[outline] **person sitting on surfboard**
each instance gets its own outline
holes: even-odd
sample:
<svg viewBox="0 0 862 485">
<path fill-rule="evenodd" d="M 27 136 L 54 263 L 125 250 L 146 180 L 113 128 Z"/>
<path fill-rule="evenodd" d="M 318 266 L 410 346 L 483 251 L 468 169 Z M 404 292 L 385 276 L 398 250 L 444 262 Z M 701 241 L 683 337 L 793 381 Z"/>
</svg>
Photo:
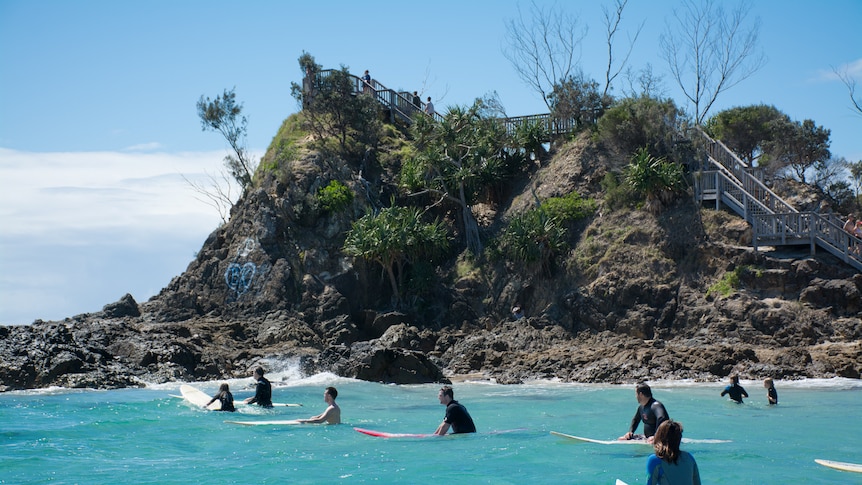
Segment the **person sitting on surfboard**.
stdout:
<svg viewBox="0 0 862 485">
<path fill-rule="evenodd" d="M 630 429 L 627 433 L 619 438 L 619 440 L 646 439 L 648 443 L 653 443 L 653 437 L 658 427 L 663 422 L 669 419 L 668 414 L 663 404 L 653 398 L 651 388 L 645 383 L 639 383 L 636 388 L 636 396 L 639 406 L 631 422 Z M 634 434 L 641 420 L 644 424 L 644 435 L 639 435 Z"/>
<path fill-rule="evenodd" d="M 730 385 L 726 386 L 724 390 L 721 392 L 721 396 L 729 395 L 730 399 L 738 403 L 743 403 L 743 397 L 749 397 L 747 393 L 743 387 L 739 385 L 739 379 L 738 375 L 730 375 Z"/>
<path fill-rule="evenodd" d="M 219 411 L 235 412 L 234 400 L 227 383 L 222 383 L 217 394 L 205 405 L 202 407 L 206 408 L 215 401 L 219 400 L 221 404 Z"/>
<path fill-rule="evenodd" d="M 438 397 L 440 403 L 446 406 L 446 411 L 445 416 L 442 422 L 438 427 L 434 434 L 442 436 L 446 434 L 451 426 L 453 434 L 462 433 L 475 433 L 476 429 L 473 421 L 470 415 L 464 406 L 454 400 L 454 390 L 449 386 L 444 386 L 439 390 Z"/>
<path fill-rule="evenodd" d="M 270 382 L 264 377 L 264 371 L 261 367 L 257 367 L 254 371 L 253 376 L 256 380 L 256 391 L 253 397 L 245 399 L 245 404 L 257 404 L 262 407 L 272 408 L 273 407 L 271 395 L 272 395 L 271 386 Z"/>
<path fill-rule="evenodd" d="M 324 401 L 329 405 L 324 412 L 320 414 L 307 419 L 299 419 L 298 422 L 303 423 L 321 423 L 325 422 L 331 424 L 341 424 L 341 409 L 335 401 L 338 393 L 335 387 L 327 387 L 324 394 Z"/>
<path fill-rule="evenodd" d="M 682 424 L 671 420 L 666 420 L 658 428 L 654 437 L 654 447 L 655 453 L 649 456 L 647 462 L 647 485 L 655 485 L 667 483 L 677 485 L 701 485 L 698 467 L 694 458 L 690 453 L 680 450 L 683 429 Z"/>
</svg>

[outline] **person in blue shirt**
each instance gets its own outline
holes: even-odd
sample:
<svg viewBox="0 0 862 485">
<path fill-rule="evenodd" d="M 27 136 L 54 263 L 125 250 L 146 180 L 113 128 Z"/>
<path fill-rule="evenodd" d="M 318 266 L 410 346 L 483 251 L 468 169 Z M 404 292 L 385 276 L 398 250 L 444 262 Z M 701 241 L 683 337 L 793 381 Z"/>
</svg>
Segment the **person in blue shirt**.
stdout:
<svg viewBox="0 0 862 485">
<path fill-rule="evenodd" d="M 667 420 L 660 425 L 655 433 L 653 442 L 655 453 L 649 456 L 647 462 L 647 485 L 671 484 L 676 485 L 701 485 L 699 471 L 696 461 L 690 453 L 680 450 L 680 445 L 682 438 L 683 427 L 681 423 L 671 420 Z"/>
<path fill-rule="evenodd" d="M 730 375 L 730 385 L 726 386 L 725 389 L 721 392 L 721 396 L 729 395 L 730 399 L 738 403 L 743 403 L 743 397 L 747 398 L 749 396 L 743 387 L 739 385 L 739 379 L 738 375 Z"/>
</svg>

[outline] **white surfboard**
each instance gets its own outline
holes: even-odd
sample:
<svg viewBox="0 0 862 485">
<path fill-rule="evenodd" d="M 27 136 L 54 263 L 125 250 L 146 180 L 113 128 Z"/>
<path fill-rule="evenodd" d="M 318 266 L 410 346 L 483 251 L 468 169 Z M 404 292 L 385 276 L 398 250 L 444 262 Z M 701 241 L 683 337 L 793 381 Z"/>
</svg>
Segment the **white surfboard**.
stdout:
<svg viewBox="0 0 862 485">
<path fill-rule="evenodd" d="M 616 479 L 615 485 L 628 485 L 627 483 L 619 479 Z"/>
<path fill-rule="evenodd" d="M 184 384 L 180 386 L 182 397 L 194 405 L 200 407 L 205 406 L 212 398 L 212 397 L 200 390 L 192 386 Z M 212 410 L 221 410 L 221 401 L 216 400 L 206 408 Z"/>
<path fill-rule="evenodd" d="M 291 425 L 295 425 L 304 424 L 299 421 L 295 420 L 274 420 L 246 421 L 240 421 L 226 420 L 225 423 L 232 424 L 242 425 L 247 426 L 268 426 Z"/>
<path fill-rule="evenodd" d="M 193 404 L 200 406 L 204 405 L 212 398 L 204 392 L 190 385 L 184 384 L 180 386 L 181 395 L 177 395 L 171 394 L 170 397 L 186 399 Z M 292 403 L 273 403 L 273 407 L 302 407 L 302 404 Z M 218 400 L 208 407 L 208 409 L 219 411 L 221 404 Z M 234 399 L 234 406 L 243 406 L 248 405 L 242 400 L 238 400 Z"/>
<path fill-rule="evenodd" d="M 814 461 L 819 464 L 828 467 L 844 471 L 862 473 L 862 464 L 851 463 L 845 462 L 840 462 L 822 459 L 815 459 Z"/>
<path fill-rule="evenodd" d="M 600 440 L 577 436 L 554 431 L 549 432 L 554 435 L 577 441 L 584 442 L 606 445 L 639 445 L 652 447 L 653 445 L 645 440 Z M 698 439 L 684 438 L 681 440 L 685 443 L 698 443 L 702 444 L 721 443 L 727 443 L 732 441 L 730 440 L 708 439 Z"/>
</svg>

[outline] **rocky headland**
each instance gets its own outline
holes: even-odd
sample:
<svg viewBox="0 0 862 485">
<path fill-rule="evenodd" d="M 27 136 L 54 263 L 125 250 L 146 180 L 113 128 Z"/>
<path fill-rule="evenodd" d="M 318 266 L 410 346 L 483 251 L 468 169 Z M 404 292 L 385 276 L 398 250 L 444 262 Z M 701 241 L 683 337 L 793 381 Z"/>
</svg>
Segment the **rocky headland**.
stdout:
<svg viewBox="0 0 862 485">
<path fill-rule="evenodd" d="M 346 377 L 397 383 L 441 382 L 467 375 L 507 384 L 537 378 L 576 382 L 630 382 L 653 379 L 717 380 L 738 372 L 743 379 L 836 377 L 859 378 L 862 368 L 862 275 L 826 253 L 811 255 L 808 247 L 752 250 L 748 224 L 732 213 L 704 207 L 684 196 L 658 216 L 637 208 L 611 211 L 602 205 L 602 177 L 626 162 L 587 136 L 554 147 L 551 155 L 502 192 L 499 202 L 472 207 L 485 238 L 492 238 L 507 219 L 540 199 L 576 192 L 600 201 L 596 213 L 567 227 L 569 250 L 550 275 L 493 259 L 468 257 L 462 247 L 440 262 L 407 301 L 395 306 L 381 266 L 348 257 L 341 249 L 352 222 L 366 212 L 369 200 L 390 200 L 395 169 L 379 163 L 377 170 L 358 171 L 356 165 L 303 147 L 277 171 L 261 172 L 255 186 L 234 207 L 229 222 L 213 231 L 187 269 L 151 300 L 137 303 L 130 294 L 96 312 L 24 326 L 0 326 L 0 391 L 56 386 L 102 388 L 140 386 L 144 383 L 245 377 L 258 362 L 297 361 L 304 372 L 330 371 Z M 349 209 L 331 214 L 316 207 L 314 194 L 331 180 L 341 181 L 356 194 Z M 819 204 L 797 189 L 783 196 L 801 206 Z M 730 292 L 715 291 L 716 284 L 733 275 L 735 279 Z M 261 165 L 271 164 L 279 147 L 276 139 Z M 521 305 L 525 317 L 515 320 L 510 309 Z"/>
</svg>

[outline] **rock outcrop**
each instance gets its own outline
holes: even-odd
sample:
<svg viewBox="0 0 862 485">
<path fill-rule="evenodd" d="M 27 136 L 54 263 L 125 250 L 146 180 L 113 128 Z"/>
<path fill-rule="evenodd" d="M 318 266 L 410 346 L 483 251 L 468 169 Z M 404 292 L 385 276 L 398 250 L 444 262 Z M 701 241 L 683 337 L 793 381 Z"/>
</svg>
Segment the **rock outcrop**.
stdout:
<svg viewBox="0 0 862 485">
<path fill-rule="evenodd" d="M 378 266 L 346 257 L 340 249 L 352 222 L 387 194 L 394 175 L 381 167 L 371 181 L 350 165 L 306 150 L 270 173 L 233 208 L 230 222 L 214 231 L 185 271 L 149 301 L 138 304 L 130 294 L 94 313 L 18 327 L 0 327 L 0 391 L 51 386 L 110 388 L 180 380 L 244 377 L 262 359 L 297 359 L 306 372 L 331 371 L 343 376 L 393 383 L 445 382 L 458 375 L 478 375 L 504 384 L 539 378 L 589 382 L 627 382 L 657 378 L 720 379 L 735 371 L 745 378 L 859 377 L 862 370 L 862 276 L 827 254 L 808 255 L 808 248 L 754 251 L 746 245 L 747 224 L 728 213 L 701 208 L 686 198 L 657 217 L 638 210 L 601 210 L 568 228 L 571 249 L 550 276 L 502 262 L 454 255 L 433 270 L 407 304 L 393 308 L 389 286 Z M 474 208 L 488 238 L 498 231 L 502 220 L 530 206 L 535 199 L 577 192 L 600 200 L 603 174 L 618 164 L 585 138 L 567 146 L 517 185 L 503 203 Z M 351 187 L 355 197 L 348 209 L 332 215 L 317 207 L 314 193 L 332 179 Z M 726 295 L 714 289 L 730 273 L 738 276 L 738 284 Z M 510 310 L 515 304 L 522 306 L 525 317 L 514 321 Z"/>
</svg>

